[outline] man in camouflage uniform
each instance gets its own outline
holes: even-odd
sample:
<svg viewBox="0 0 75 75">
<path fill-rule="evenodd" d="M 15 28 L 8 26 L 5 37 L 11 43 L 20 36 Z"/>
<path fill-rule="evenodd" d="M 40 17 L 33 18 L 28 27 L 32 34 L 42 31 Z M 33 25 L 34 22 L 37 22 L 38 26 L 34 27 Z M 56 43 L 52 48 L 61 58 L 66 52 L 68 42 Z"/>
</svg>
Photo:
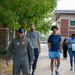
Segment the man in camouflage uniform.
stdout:
<svg viewBox="0 0 75 75">
<path fill-rule="evenodd" d="M 12 50 L 13 52 L 13 75 L 20 75 L 20 71 L 22 68 L 22 71 L 23 75 L 30 75 L 29 72 L 29 65 L 31 65 L 33 64 L 34 57 L 34 53 L 32 45 L 29 39 L 25 37 L 24 36 L 24 30 L 21 28 L 20 28 L 17 33 L 18 37 L 17 37 L 13 39 L 12 40 L 9 45 L 7 52 L 6 59 L 6 63 L 7 67 L 9 64 L 9 60 Z M 29 63 L 28 52 L 30 56 L 30 64 Z"/>
</svg>

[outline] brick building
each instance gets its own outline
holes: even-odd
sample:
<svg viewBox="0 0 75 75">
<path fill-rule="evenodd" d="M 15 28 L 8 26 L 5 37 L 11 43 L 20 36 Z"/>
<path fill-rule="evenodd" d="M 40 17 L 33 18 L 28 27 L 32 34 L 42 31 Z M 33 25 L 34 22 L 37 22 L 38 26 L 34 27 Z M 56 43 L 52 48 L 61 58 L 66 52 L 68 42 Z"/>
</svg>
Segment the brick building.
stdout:
<svg viewBox="0 0 75 75">
<path fill-rule="evenodd" d="M 55 10 L 54 14 L 55 16 L 54 15 L 56 23 L 59 28 L 59 32 L 60 34 L 63 38 L 68 37 L 72 36 L 70 35 L 74 33 L 75 33 L 75 10 Z"/>
</svg>

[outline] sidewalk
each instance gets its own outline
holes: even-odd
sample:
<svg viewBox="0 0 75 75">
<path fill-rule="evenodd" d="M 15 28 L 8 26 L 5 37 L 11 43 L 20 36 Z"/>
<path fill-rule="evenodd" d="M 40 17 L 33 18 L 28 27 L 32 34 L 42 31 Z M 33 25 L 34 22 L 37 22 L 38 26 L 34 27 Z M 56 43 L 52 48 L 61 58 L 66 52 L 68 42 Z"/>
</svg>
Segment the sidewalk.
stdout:
<svg viewBox="0 0 75 75">
<path fill-rule="evenodd" d="M 49 68 L 50 60 L 48 58 L 48 52 L 47 45 L 43 44 L 42 47 L 42 51 L 39 58 L 36 71 L 35 74 L 36 75 L 50 75 L 51 71 L 50 73 L 50 66 Z M 59 71 L 60 71 L 60 75 L 75 75 L 75 71 L 73 70 L 74 71 L 70 71 L 69 58 L 67 59 L 69 60 L 64 60 L 62 57 L 62 53 L 61 55 L 61 63 Z M 54 67 L 54 69 L 55 69 L 55 68 Z"/>
</svg>

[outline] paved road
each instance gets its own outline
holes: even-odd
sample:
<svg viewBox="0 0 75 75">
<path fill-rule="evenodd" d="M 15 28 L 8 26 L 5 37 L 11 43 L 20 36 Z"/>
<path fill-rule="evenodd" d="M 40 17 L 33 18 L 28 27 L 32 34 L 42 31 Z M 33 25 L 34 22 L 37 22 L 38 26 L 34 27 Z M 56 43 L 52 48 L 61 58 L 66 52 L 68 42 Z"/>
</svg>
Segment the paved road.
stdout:
<svg viewBox="0 0 75 75">
<path fill-rule="evenodd" d="M 51 72 L 50 71 L 49 65 L 50 61 L 48 58 L 48 52 L 47 45 L 43 44 L 40 46 L 42 47 L 42 51 L 39 58 L 36 71 L 35 74 L 36 75 L 50 75 Z M 70 70 L 69 62 L 69 58 L 66 60 L 65 61 L 62 57 L 62 53 L 61 55 L 61 63 L 59 71 L 60 71 L 60 75 L 75 75 L 75 71 L 70 71 L 69 68 Z M 54 67 L 54 69 L 55 69 L 55 68 Z"/>
</svg>

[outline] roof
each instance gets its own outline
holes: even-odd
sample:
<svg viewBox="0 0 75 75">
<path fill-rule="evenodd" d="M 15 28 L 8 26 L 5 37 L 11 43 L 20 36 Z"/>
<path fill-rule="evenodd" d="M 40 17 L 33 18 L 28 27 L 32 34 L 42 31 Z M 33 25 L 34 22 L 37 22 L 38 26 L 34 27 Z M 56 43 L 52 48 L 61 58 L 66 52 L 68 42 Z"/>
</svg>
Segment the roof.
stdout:
<svg viewBox="0 0 75 75">
<path fill-rule="evenodd" d="M 55 10 L 54 13 L 55 20 L 57 20 L 58 17 L 62 14 L 75 14 L 75 10 Z"/>
</svg>

